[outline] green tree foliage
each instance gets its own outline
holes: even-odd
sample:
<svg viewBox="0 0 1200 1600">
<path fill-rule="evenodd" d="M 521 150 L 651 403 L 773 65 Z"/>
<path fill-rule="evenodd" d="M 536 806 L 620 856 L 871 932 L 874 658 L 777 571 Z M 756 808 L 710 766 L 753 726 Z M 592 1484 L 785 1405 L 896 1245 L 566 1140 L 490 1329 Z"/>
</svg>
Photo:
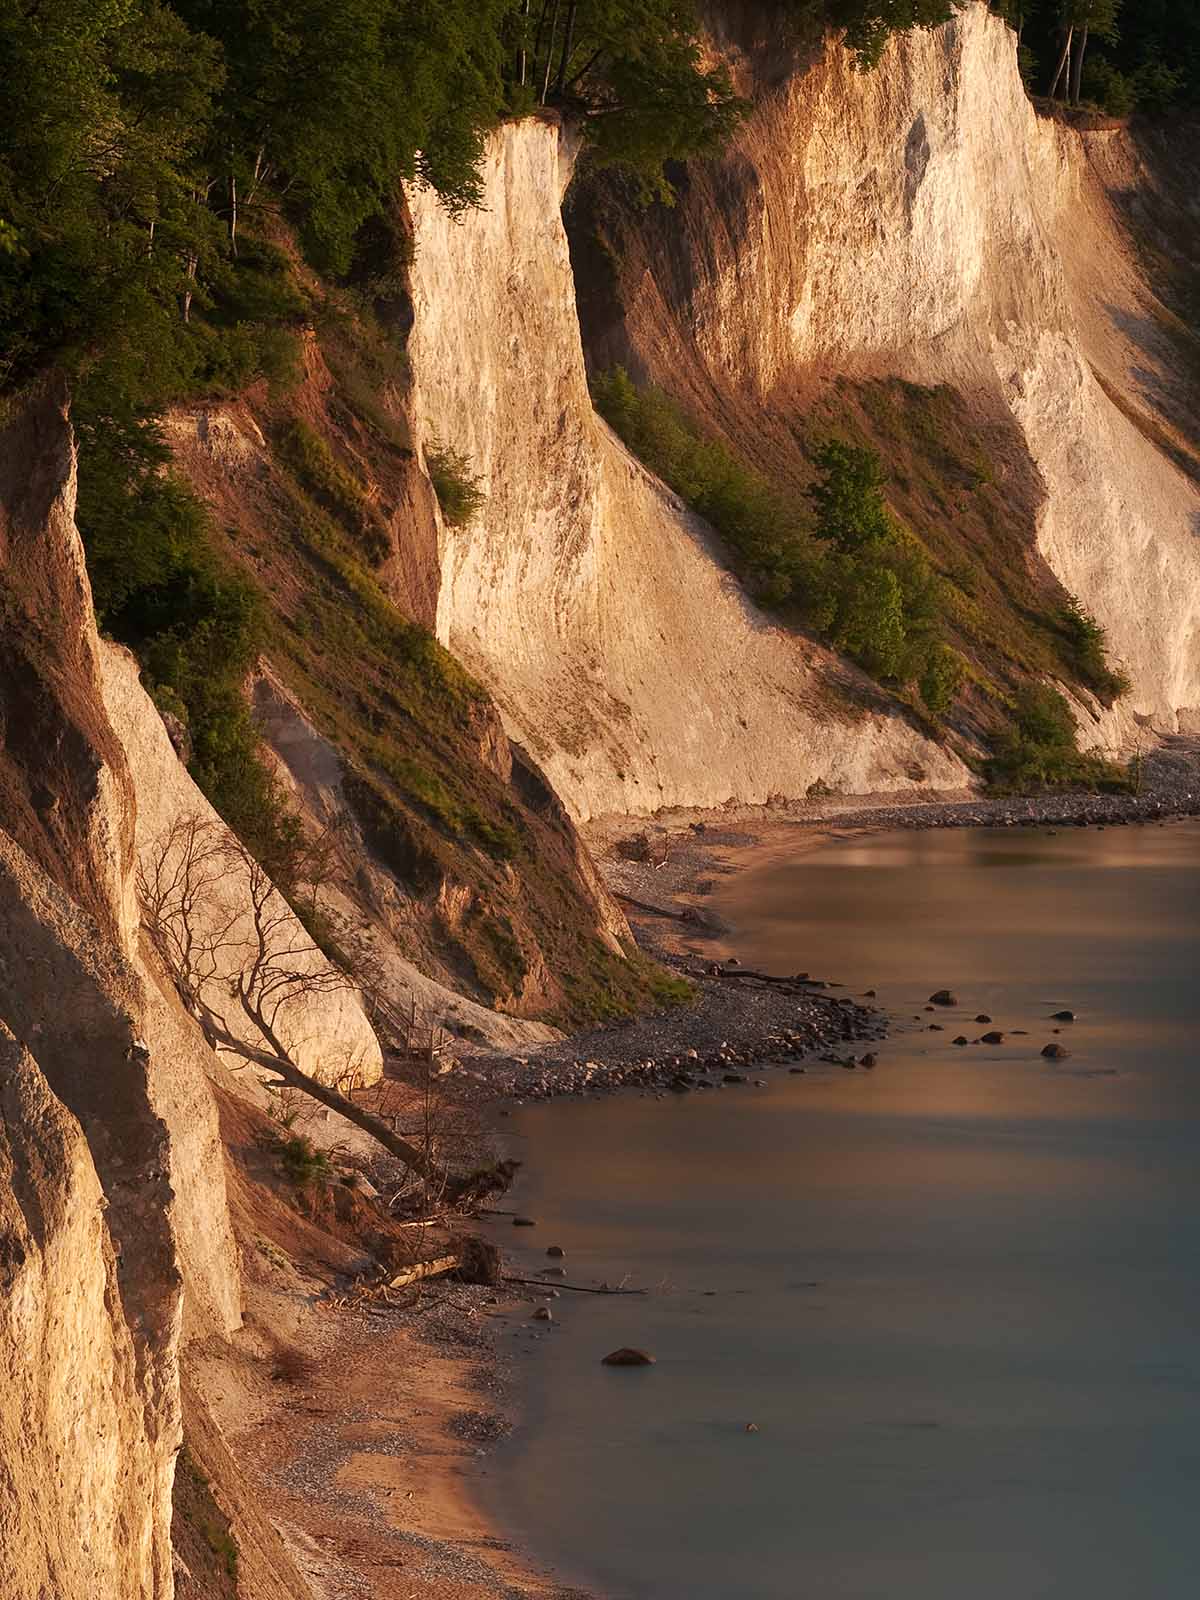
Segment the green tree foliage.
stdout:
<svg viewBox="0 0 1200 1600">
<path fill-rule="evenodd" d="M 1109 115 L 1119 117 L 1129 116 L 1139 101 L 1138 84 L 1104 58 L 1094 58 L 1088 61 L 1081 78 L 1081 100 L 1096 106 Z"/>
<path fill-rule="evenodd" d="M 822 475 L 808 492 L 815 509 L 821 535 L 844 554 L 854 554 L 891 542 L 893 529 L 882 492 L 887 476 L 876 451 L 835 439 L 817 448 L 814 459 Z"/>
<path fill-rule="evenodd" d="M 840 33 L 845 46 L 853 51 L 860 70 L 869 70 L 877 66 L 891 34 L 917 28 L 926 29 L 935 28 L 950 20 L 965 0 L 827 0 L 826 13 L 828 24 Z"/>
<path fill-rule="evenodd" d="M 1133 781 L 1130 772 L 1096 755 L 1080 753 L 1077 743 L 1077 722 L 1064 696 L 1050 685 L 1034 683 L 1019 690 L 1014 701 L 1011 727 L 996 740 L 995 753 L 987 768 L 989 780 L 1004 788 L 1023 790 L 1036 788 L 1073 786 L 1116 791 L 1129 790 Z"/>
<path fill-rule="evenodd" d="M 903 683 L 922 678 L 930 655 L 936 646 L 943 601 L 940 582 L 923 551 L 888 511 L 883 492 L 887 474 L 876 451 L 837 439 L 822 444 L 813 454 L 820 475 L 808 491 L 816 516 L 816 533 L 829 553 L 822 573 L 824 594 L 819 616 L 830 639 L 879 679 Z"/>
<path fill-rule="evenodd" d="M 733 551 L 741 575 L 757 599 L 819 633 L 881 680 L 904 684 L 926 678 L 926 667 L 938 649 L 943 607 L 942 587 L 921 548 L 891 515 L 882 496 L 887 475 L 876 452 L 841 440 L 825 441 L 813 454 L 820 473 L 808 493 L 811 512 L 800 498 L 778 492 L 758 474 L 743 466 L 721 442 L 702 437 L 681 409 L 659 388 L 639 389 L 621 368 L 597 376 L 592 387 L 597 408 L 635 453 L 713 525 Z M 938 707 L 944 713 L 961 679 L 961 674 Z"/>
<path fill-rule="evenodd" d="M 1200 7 L 1191 0 L 1086 0 L 991 0 L 992 9 L 1016 30 L 1033 63 L 1028 79 L 1035 93 L 1047 93 L 1115 115 L 1125 115 L 1137 107 L 1157 113 L 1171 106 L 1200 103 Z"/>
<path fill-rule="evenodd" d="M 921 697 L 930 713 L 939 718 L 945 716 L 959 691 L 966 676 L 966 664 L 962 656 L 951 647 L 939 642 L 930 650 L 919 680 Z"/>
<path fill-rule="evenodd" d="M 694 10 L 686 0 L 536 0 L 520 11 L 513 25 L 512 98 L 517 107 L 535 102 L 559 104 L 580 120 L 594 160 L 626 169 L 640 180 L 644 197 L 670 200 L 673 192 L 663 173 L 664 161 L 715 152 L 726 142 L 747 106 L 733 94 L 727 71 L 704 66 Z"/>
<path fill-rule="evenodd" d="M 419 176 L 435 187 L 452 210 L 477 203 L 482 135 L 499 114 L 503 100 L 501 31 L 511 0 L 331 0 L 173 0 L 181 15 L 196 32 L 219 41 L 227 74 L 204 153 L 217 204 L 235 240 L 241 220 L 271 186 L 284 188 L 314 261 L 334 272 L 349 268 L 358 229 L 390 199 L 400 176 Z"/>
<path fill-rule="evenodd" d="M 0 7 L 0 257 L 0 386 L 23 381 L 50 350 L 79 360 L 119 330 L 172 316 L 184 285 L 187 256 L 203 250 L 210 224 L 195 195 L 194 157 L 205 136 L 210 100 L 220 80 L 219 54 L 209 41 L 190 39 L 175 13 L 155 4 L 135 6 L 132 0 L 64 0 L 42 5 L 33 0 L 4 0 Z M 164 334 L 156 324 L 149 335 L 157 349 Z"/>
<path fill-rule="evenodd" d="M 838 596 L 838 605 L 831 632 L 836 643 L 875 676 L 883 680 L 896 679 L 904 669 L 906 636 L 904 598 L 898 578 L 887 566 L 864 563 L 847 571 Z"/>
</svg>

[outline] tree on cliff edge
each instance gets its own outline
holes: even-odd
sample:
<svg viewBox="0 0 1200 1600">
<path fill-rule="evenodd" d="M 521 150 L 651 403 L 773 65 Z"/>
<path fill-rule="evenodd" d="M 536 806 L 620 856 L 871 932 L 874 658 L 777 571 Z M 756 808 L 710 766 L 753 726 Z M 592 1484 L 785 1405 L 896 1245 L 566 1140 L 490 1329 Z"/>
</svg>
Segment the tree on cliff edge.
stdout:
<svg viewBox="0 0 1200 1600">
<path fill-rule="evenodd" d="M 860 70 L 868 70 L 878 65 L 888 41 L 893 33 L 910 31 L 915 28 L 933 29 L 949 21 L 966 0 L 828 0 L 826 9 L 828 25 L 841 33 L 843 44 L 853 52 Z"/>
<path fill-rule="evenodd" d="M 462 1196 L 464 1185 L 449 1177 L 428 1142 L 422 1149 L 400 1136 L 392 1122 L 360 1106 L 349 1094 L 357 1080 L 359 1063 L 351 1059 L 334 1064 L 334 1084 L 324 1082 L 301 1068 L 287 1042 L 289 1013 L 327 996 L 358 993 L 352 979 L 336 965 L 313 961 L 314 946 L 260 864 L 220 823 L 182 815 L 138 868 L 138 894 L 144 927 L 183 1004 L 217 1054 L 258 1070 L 267 1088 L 298 1091 L 347 1119 L 423 1180 L 425 1186 L 454 1201 Z"/>
<path fill-rule="evenodd" d="M 716 152 L 723 147 L 747 107 L 734 94 L 726 70 L 704 65 L 697 20 L 691 6 L 678 0 L 542 0 L 521 6 L 516 34 L 514 103 L 554 104 L 579 122 L 593 153 L 602 163 L 624 167 L 639 178 L 647 195 L 669 200 L 673 192 L 663 175 L 663 162 Z"/>
<path fill-rule="evenodd" d="M 1059 11 L 1062 46 L 1049 92 L 1051 98 L 1056 97 L 1060 86 L 1065 86 L 1068 103 L 1080 104 L 1083 67 L 1090 37 L 1113 41 L 1117 38 L 1117 17 L 1120 0 L 1062 0 Z"/>
</svg>

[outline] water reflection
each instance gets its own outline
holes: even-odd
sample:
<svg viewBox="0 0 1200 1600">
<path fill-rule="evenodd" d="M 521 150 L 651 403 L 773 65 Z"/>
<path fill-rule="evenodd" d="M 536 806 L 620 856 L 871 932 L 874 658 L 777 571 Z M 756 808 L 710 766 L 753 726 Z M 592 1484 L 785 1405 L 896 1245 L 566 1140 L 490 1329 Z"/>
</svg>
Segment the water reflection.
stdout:
<svg viewBox="0 0 1200 1600">
<path fill-rule="evenodd" d="M 791 862 L 781 854 L 727 883 L 715 908 L 739 929 L 739 954 L 779 971 L 814 970 L 878 992 L 900 1021 L 875 1074 L 819 1071 L 683 1101 L 625 1100 L 523 1112 L 532 1161 L 520 1203 L 540 1217 L 539 1244 L 562 1242 L 574 1275 L 659 1284 L 652 1299 L 555 1303 L 563 1326 L 517 1357 L 531 1368 L 531 1419 L 493 1475 L 502 1514 L 549 1556 L 615 1595 L 719 1600 L 1010 1600 L 1014 1596 L 1177 1599 L 1194 1594 L 1193 1514 L 1200 1477 L 1200 1082 L 1196 1070 L 1200 832 L 1191 828 L 1012 835 L 969 831 L 856 839 Z M 646 1344 L 660 1360 L 645 1373 L 611 1373 L 597 1357 L 617 1343 Z M 982 1011 L 1007 1033 L 1003 1045 L 953 1046 L 957 1033 L 978 1038 Z M 926 996 L 946 985 L 963 1003 L 930 1016 Z M 1043 1061 L 1040 1047 L 1057 1036 L 1072 1052 L 1062 1064 Z M 1079 1015 L 1056 1036 L 1049 1013 L 1066 1005 Z"/>
</svg>

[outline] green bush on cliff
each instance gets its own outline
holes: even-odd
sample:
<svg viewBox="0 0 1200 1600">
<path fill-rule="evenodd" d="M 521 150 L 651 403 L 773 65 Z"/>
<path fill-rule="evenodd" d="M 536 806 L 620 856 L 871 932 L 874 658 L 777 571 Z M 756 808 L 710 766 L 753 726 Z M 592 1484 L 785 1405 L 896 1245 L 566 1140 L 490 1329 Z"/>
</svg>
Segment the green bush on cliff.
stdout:
<svg viewBox="0 0 1200 1600">
<path fill-rule="evenodd" d="M 1107 635 L 1101 624 L 1075 601 L 1071 599 L 1059 614 L 1058 621 L 1066 640 L 1068 657 L 1085 683 L 1108 704 L 1129 691 L 1130 681 L 1125 672 L 1112 668 L 1107 659 Z"/>
<path fill-rule="evenodd" d="M 922 699 L 929 712 L 936 718 L 944 717 L 959 691 L 966 676 L 966 662 L 960 653 L 951 647 L 939 642 L 931 650 L 920 677 L 919 686 Z"/>
<path fill-rule="evenodd" d="M 876 451 L 841 440 L 823 442 L 813 453 L 820 474 L 807 493 L 816 513 L 815 531 L 827 552 L 822 573 L 824 600 L 812 613 L 831 641 L 882 681 L 904 683 L 924 679 L 930 656 L 937 647 L 943 608 L 942 585 L 920 546 L 890 513 L 882 494 L 887 475 Z"/>
<path fill-rule="evenodd" d="M 1022 687 L 1014 698 L 1011 726 L 996 739 L 994 754 L 987 767 L 988 780 L 1003 788 L 1020 790 L 1073 786 L 1116 791 L 1131 788 L 1131 777 L 1125 770 L 1098 756 L 1080 752 L 1077 745 L 1078 724 L 1063 694 L 1048 685 L 1035 683 Z"/>
<path fill-rule="evenodd" d="M 598 411 L 642 461 L 716 528 L 738 559 L 739 570 L 758 600 L 773 607 L 794 604 L 813 587 L 820 560 L 802 503 L 776 491 L 759 475 L 742 465 L 720 441 L 701 438 L 680 407 L 654 385 L 639 389 L 621 367 L 595 376 L 591 390 Z"/>
<path fill-rule="evenodd" d="M 702 437 L 680 407 L 658 387 L 637 387 L 622 368 L 596 376 L 592 392 L 598 410 L 633 451 L 717 530 L 733 552 L 739 572 L 757 600 L 819 633 L 882 681 L 934 683 L 926 668 L 937 650 L 943 600 L 941 583 L 919 545 L 889 512 L 881 492 L 887 476 L 877 452 L 837 439 L 824 442 L 813 452 L 819 475 L 807 494 L 811 512 L 800 497 L 778 492 L 760 475 L 741 464 L 720 441 Z M 944 715 L 962 678 L 941 672 L 934 712 Z"/>
<path fill-rule="evenodd" d="M 452 527 L 466 526 L 476 517 L 486 498 L 478 477 L 474 474 L 468 457 L 455 449 L 435 443 L 426 452 L 428 471 L 445 521 Z"/>
</svg>

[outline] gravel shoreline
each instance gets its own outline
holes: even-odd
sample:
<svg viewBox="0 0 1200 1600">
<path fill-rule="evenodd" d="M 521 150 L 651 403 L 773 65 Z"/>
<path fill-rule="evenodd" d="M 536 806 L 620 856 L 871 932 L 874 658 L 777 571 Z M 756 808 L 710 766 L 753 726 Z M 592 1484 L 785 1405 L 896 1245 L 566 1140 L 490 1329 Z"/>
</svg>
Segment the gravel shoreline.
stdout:
<svg viewBox="0 0 1200 1600">
<path fill-rule="evenodd" d="M 871 991 L 855 999 L 834 979 L 804 973 L 785 983 L 758 981 L 732 958 L 713 959 L 728 948 L 729 931 L 702 903 L 718 876 L 738 870 L 728 857 L 771 841 L 802 850 L 855 831 L 968 827 L 1090 827 L 1144 825 L 1200 815 L 1200 737 L 1174 736 L 1147 758 L 1139 795 L 1068 793 L 1031 796 L 954 796 L 897 803 L 894 797 L 823 798 L 793 806 L 674 812 L 651 819 L 614 819 L 591 826 L 591 840 L 603 877 L 628 914 L 639 945 L 692 984 L 696 998 L 689 1004 L 598 1027 L 522 1054 L 474 1056 L 461 1071 L 483 1097 L 512 1103 L 629 1091 L 690 1093 L 742 1085 L 766 1088 L 765 1071 L 803 1071 L 803 1063 L 817 1059 L 850 1069 L 874 1066 L 874 1052 L 858 1053 L 849 1047 L 885 1039 L 889 1018 L 869 1005 Z"/>
<path fill-rule="evenodd" d="M 719 963 L 699 965 L 666 954 L 658 957 L 692 982 L 696 997 L 694 1003 L 583 1033 L 525 1056 L 480 1058 L 471 1064 L 492 1095 L 518 1104 L 568 1095 L 601 1095 L 634 1088 L 681 1093 L 722 1089 L 737 1084 L 766 1087 L 760 1073 L 774 1069 L 796 1070 L 805 1059 L 822 1058 L 848 1068 L 874 1066 L 874 1055 L 858 1056 L 848 1047 L 886 1037 L 887 1017 L 850 997 L 820 992 L 841 985 L 818 982 L 789 985 L 755 984 L 753 974 L 738 974 L 738 982 L 715 976 Z"/>
</svg>

